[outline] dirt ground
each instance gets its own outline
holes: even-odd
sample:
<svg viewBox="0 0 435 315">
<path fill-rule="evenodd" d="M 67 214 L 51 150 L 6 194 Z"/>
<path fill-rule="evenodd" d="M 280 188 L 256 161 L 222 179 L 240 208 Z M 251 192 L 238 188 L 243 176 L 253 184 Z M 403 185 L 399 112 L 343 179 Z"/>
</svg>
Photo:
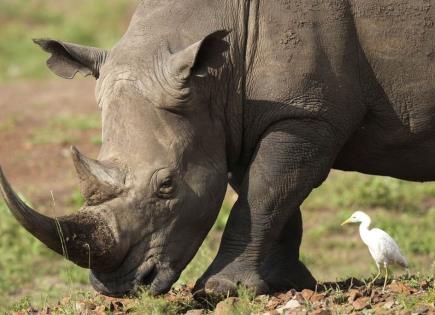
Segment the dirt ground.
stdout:
<svg viewBox="0 0 435 315">
<path fill-rule="evenodd" d="M 14 188 L 23 194 L 34 204 L 43 205 L 43 209 L 37 210 L 50 214 L 58 214 L 68 212 L 67 206 L 70 196 L 78 186 L 78 182 L 70 155 L 70 143 L 51 143 L 33 144 L 31 139 L 35 132 L 44 128 L 50 124 L 53 118 L 63 115 L 95 115 L 98 111 L 94 97 L 94 90 L 95 82 L 89 79 L 71 81 L 59 80 L 35 82 L 16 83 L 12 85 L 0 85 L 0 163 Z M 90 140 L 93 136 L 98 136 L 100 130 L 83 130 L 74 144 L 83 152 L 90 157 L 96 157 L 98 153 L 98 145 L 93 144 Z M 51 193 L 52 191 L 56 202 L 56 211 L 53 210 Z"/>
</svg>

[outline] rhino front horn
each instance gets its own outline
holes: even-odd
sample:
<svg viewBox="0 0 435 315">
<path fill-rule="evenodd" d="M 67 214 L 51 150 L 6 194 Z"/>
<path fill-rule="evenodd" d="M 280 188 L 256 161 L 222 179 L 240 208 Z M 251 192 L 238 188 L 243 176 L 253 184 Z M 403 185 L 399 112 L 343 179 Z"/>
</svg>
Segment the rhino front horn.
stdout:
<svg viewBox="0 0 435 315">
<path fill-rule="evenodd" d="M 123 189 L 125 180 L 125 176 L 121 170 L 117 166 L 103 163 L 89 158 L 80 153 L 77 148 L 73 146 L 71 149 L 73 161 L 81 183 L 81 191 L 88 205 L 93 205 L 115 197 L 121 193 Z"/>
<path fill-rule="evenodd" d="M 65 257 L 80 266 L 86 268 L 90 268 L 103 272 L 111 269 L 116 262 L 113 261 L 113 253 L 116 252 L 118 243 L 114 237 L 115 233 L 107 222 L 109 218 L 106 213 L 94 212 L 81 210 L 77 214 L 55 218 L 48 217 L 39 213 L 28 206 L 20 199 L 10 185 L 3 172 L 0 166 L 0 190 L 7 205 L 14 216 L 23 227 L 51 249 Z"/>
</svg>

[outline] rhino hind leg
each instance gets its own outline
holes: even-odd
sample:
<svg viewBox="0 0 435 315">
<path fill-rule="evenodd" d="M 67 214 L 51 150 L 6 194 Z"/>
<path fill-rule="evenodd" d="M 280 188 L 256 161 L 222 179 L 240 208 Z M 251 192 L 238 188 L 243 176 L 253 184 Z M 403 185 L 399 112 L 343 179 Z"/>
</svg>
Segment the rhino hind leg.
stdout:
<svg viewBox="0 0 435 315">
<path fill-rule="evenodd" d="M 299 259 L 299 248 L 302 236 L 302 220 L 299 206 L 312 190 L 320 185 L 327 176 L 339 149 L 334 132 L 328 123 L 317 121 L 304 121 L 290 120 L 280 122 L 270 127 L 263 136 L 259 143 L 249 168 L 240 182 L 239 197 L 233 208 L 222 238 L 221 244 L 216 258 L 202 277 L 198 280 L 194 290 L 199 295 L 204 293 L 224 295 L 233 294 L 240 283 L 256 291 L 256 295 L 292 289 L 313 288 L 315 281 L 311 274 Z"/>
</svg>

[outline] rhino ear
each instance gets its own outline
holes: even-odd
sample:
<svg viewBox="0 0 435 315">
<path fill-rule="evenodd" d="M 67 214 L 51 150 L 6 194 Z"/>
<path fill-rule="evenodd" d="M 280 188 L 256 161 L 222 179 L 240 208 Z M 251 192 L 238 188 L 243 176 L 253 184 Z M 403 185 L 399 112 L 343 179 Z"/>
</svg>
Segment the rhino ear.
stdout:
<svg viewBox="0 0 435 315">
<path fill-rule="evenodd" d="M 225 57 L 223 55 L 229 48 L 229 43 L 224 40 L 223 39 L 231 32 L 226 30 L 218 30 L 208 35 L 201 40 L 178 52 L 171 55 L 169 61 L 169 69 L 172 74 L 181 79 L 184 80 L 191 76 L 205 77 L 208 73 L 208 68 L 217 69 L 223 65 L 225 61 Z"/>
<path fill-rule="evenodd" d="M 105 50 L 93 47 L 88 47 L 64 42 L 48 39 L 34 39 L 33 41 L 45 51 L 51 53 L 51 57 L 47 60 L 47 65 L 52 72 L 61 77 L 68 79 L 73 79 L 77 72 L 81 72 L 84 76 L 92 75 L 97 79 L 99 76 L 99 71 L 106 59 L 108 54 Z"/>
</svg>

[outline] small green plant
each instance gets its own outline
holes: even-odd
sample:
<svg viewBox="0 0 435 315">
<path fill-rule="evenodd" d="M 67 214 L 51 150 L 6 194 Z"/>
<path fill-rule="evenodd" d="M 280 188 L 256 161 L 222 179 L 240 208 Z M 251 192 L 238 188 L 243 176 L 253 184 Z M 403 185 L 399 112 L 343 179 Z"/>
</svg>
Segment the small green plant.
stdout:
<svg viewBox="0 0 435 315">
<path fill-rule="evenodd" d="M 161 315 L 173 315 L 186 313 L 185 312 L 190 309 L 193 309 L 197 302 L 192 299 L 187 300 L 182 298 L 178 299 L 176 298 L 169 300 L 164 297 L 158 296 L 157 297 L 153 296 L 146 290 L 142 290 L 139 296 L 138 301 L 132 311 L 138 314 Z"/>
<path fill-rule="evenodd" d="M 12 310 L 17 312 L 23 310 L 23 309 L 27 309 L 31 307 L 32 306 L 31 304 L 30 297 L 28 296 L 24 296 L 17 302 L 12 305 Z"/>
<path fill-rule="evenodd" d="M 233 315 L 240 315 L 259 314 L 264 308 L 267 302 L 267 296 L 262 296 L 257 298 L 255 292 L 248 288 L 244 286 L 239 286 L 237 292 L 238 299 L 234 306 Z"/>
</svg>

